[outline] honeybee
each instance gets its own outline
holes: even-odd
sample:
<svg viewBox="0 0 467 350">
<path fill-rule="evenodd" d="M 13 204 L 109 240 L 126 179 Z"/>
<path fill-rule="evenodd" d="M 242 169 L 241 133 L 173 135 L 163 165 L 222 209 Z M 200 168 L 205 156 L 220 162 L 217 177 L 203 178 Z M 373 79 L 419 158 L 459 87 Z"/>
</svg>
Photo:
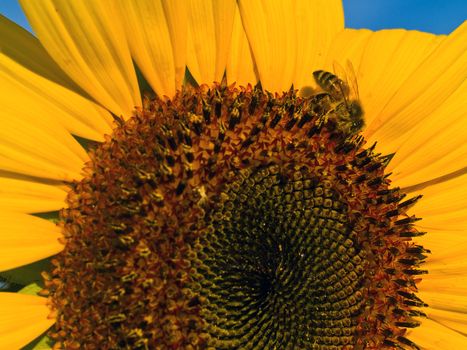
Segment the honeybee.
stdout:
<svg viewBox="0 0 467 350">
<path fill-rule="evenodd" d="M 354 71 L 352 65 L 348 61 L 348 74 L 335 63 L 334 70 L 339 72 L 339 76 L 323 70 L 314 71 L 313 76 L 318 86 L 331 96 L 334 102 L 329 110 L 324 116 L 326 125 L 329 122 L 339 134 L 346 138 L 350 137 L 358 133 L 364 126 L 363 110 L 359 101 L 358 94 L 358 87 Z M 348 82 L 350 79 L 350 85 Z"/>
</svg>

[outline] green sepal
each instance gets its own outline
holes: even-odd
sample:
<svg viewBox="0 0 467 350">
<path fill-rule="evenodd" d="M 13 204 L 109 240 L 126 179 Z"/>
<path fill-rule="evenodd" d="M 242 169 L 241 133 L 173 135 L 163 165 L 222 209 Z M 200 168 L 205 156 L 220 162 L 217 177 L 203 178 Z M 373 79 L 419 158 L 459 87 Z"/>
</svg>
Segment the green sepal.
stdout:
<svg viewBox="0 0 467 350">
<path fill-rule="evenodd" d="M 41 271 L 50 271 L 52 266 L 49 258 L 26 265 L 6 271 L 0 272 L 0 278 L 6 280 L 7 282 L 21 285 L 26 286 L 32 283 L 42 284 Z"/>
</svg>

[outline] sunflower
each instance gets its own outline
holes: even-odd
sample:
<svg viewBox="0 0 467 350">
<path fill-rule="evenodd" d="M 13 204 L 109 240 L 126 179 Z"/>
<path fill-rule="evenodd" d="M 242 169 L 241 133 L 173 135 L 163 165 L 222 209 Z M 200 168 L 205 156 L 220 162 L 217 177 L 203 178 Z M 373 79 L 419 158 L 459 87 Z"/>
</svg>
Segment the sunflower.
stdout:
<svg viewBox="0 0 467 350">
<path fill-rule="evenodd" d="M 337 1 L 77 1 L 44 0 L 20 2 L 39 40 L 1 16 L 1 54 L 0 205 L 1 276 L 11 287 L 0 294 L 0 348 L 134 349 L 467 349 L 466 225 L 467 211 L 466 122 L 467 24 L 447 36 L 402 30 L 377 31 L 344 29 L 342 5 Z"/>
</svg>

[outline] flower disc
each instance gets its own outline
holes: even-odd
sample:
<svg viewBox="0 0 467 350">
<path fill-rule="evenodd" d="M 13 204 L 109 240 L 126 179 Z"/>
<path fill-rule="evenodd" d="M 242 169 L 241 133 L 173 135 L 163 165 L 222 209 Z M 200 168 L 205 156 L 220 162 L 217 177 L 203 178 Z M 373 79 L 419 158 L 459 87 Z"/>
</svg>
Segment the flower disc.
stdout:
<svg viewBox="0 0 467 350">
<path fill-rule="evenodd" d="M 52 306 L 58 313 L 53 337 L 66 349 L 346 349 L 417 348 L 405 335 L 406 329 L 419 325 L 413 318 L 424 314 L 413 309 L 425 305 L 415 296 L 417 275 L 426 272 L 418 269 L 427 251 L 411 242 L 412 237 L 420 234 L 411 225 L 416 218 L 406 216 L 405 211 L 417 198 L 401 202 L 404 195 L 396 188 L 390 188 L 384 169 L 390 158 L 375 153 L 372 147 L 366 148 L 362 136 L 350 137 L 339 130 L 336 119 L 323 118 L 332 112 L 332 103 L 323 103 L 323 97 L 333 100 L 325 92 L 301 99 L 294 91 L 275 96 L 255 88 L 216 85 L 212 87 L 186 88 L 171 100 L 153 99 L 126 122 L 122 121 L 108 140 L 93 151 L 83 180 L 75 183 L 68 197 L 68 208 L 62 211 L 65 247 L 54 262 L 55 267 L 47 283 Z"/>
</svg>

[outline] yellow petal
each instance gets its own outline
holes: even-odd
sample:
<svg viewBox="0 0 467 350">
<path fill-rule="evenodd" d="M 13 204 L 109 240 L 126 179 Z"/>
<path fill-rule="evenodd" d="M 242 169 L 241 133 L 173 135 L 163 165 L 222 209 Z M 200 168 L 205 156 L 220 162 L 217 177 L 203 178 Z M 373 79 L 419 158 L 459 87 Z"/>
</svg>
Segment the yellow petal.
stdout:
<svg viewBox="0 0 467 350">
<path fill-rule="evenodd" d="M 255 68 L 248 41 L 242 24 L 238 7 L 236 7 L 233 27 L 231 47 L 229 53 L 226 69 L 227 80 L 229 84 L 231 83 L 235 83 L 239 86 L 245 86 L 248 84 L 256 85 L 258 79 L 255 73 Z"/>
<path fill-rule="evenodd" d="M 358 73 L 364 53 L 369 41 L 375 33 L 365 29 L 358 30 L 352 29 L 345 29 L 337 34 L 333 39 L 330 47 L 327 53 L 326 58 L 322 67 L 317 67 L 314 69 L 324 69 L 332 72 L 334 63 L 339 63 L 339 65 L 344 66 L 349 60 L 357 71 L 354 73 Z M 359 85 L 362 84 L 361 80 L 367 78 L 362 76 L 358 81 Z M 365 109 L 366 102 L 362 99 Z M 314 81 L 312 85 L 316 85 Z"/>
<path fill-rule="evenodd" d="M 32 295 L 13 293 L 5 293 L 0 293 L 0 308 L 2 311 L 0 314 L 0 349 L 10 350 L 15 349 L 19 349 L 26 345 L 43 333 L 54 324 L 55 320 L 48 317 L 50 311 L 46 304 L 48 299 Z"/>
<path fill-rule="evenodd" d="M 2 106 L 0 113 L 0 119 L 2 126 L 0 130 L 0 169 L 45 178 L 70 181 L 81 177 L 80 173 L 84 163 L 88 158 L 87 154 L 74 138 L 59 124 L 49 117 L 46 110 L 24 110 L 21 106 L 21 100 L 17 104 Z M 0 95 L 6 89 L 11 89 L 10 93 L 12 97 L 22 95 L 13 84 L 2 84 L 0 88 Z"/>
<path fill-rule="evenodd" d="M 453 294 L 454 295 L 467 295 L 467 276 L 463 275 L 455 275 L 447 273 L 440 273 L 434 270 L 429 272 L 429 274 L 423 277 L 422 282 L 418 286 L 420 291 L 423 292 L 440 293 L 440 296 Z"/>
<path fill-rule="evenodd" d="M 432 260 L 428 259 L 427 263 L 422 266 L 427 269 L 428 269 L 429 273 L 426 278 L 428 280 L 432 279 L 435 280 L 441 278 L 439 277 L 444 275 L 445 278 L 461 278 L 465 276 L 465 271 L 467 267 L 467 259 L 464 255 L 465 251 L 465 246 L 463 249 L 455 250 L 451 250 L 452 257 L 448 257 L 446 256 L 435 259 L 433 258 Z M 458 295 L 454 292 L 461 290 L 465 290 L 465 285 L 460 286 L 456 286 L 452 284 L 446 287 L 447 291 L 445 293 Z M 422 286 L 421 290 L 425 291 Z M 455 283 L 455 279 L 451 281 Z M 439 287 L 436 291 L 440 291 Z M 464 306 L 466 305 L 464 300 Z M 457 259 L 454 257 L 458 257 Z"/>
<path fill-rule="evenodd" d="M 413 214 L 423 219 L 417 223 L 417 227 L 422 231 L 434 232 L 421 238 L 420 241 L 436 247 L 453 246 L 460 243 L 462 233 L 467 241 L 467 174 L 441 183 L 432 185 L 415 192 L 424 195 L 414 207 L 409 210 L 409 214 Z M 447 231 L 452 231 L 452 235 L 449 235 Z"/>
<path fill-rule="evenodd" d="M 449 252 L 451 256 L 446 255 L 437 257 L 434 252 L 432 257 L 422 266 L 430 272 L 423 277 L 422 283 L 420 283 L 419 288 L 422 298 L 425 301 L 431 306 L 440 309 L 463 312 L 467 314 L 467 301 L 465 297 L 467 290 L 465 271 L 467 268 L 467 257 L 465 257 L 465 248 L 456 250 L 453 249 Z"/>
<path fill-rule="evenodd" d="M 0 54 L 5 57 L 8 57 L 19 65 L 34 73 L 74 91 L 84 92 L 60 69 L 37 39 L 29 32 L 15 23 L 11 21 L 6 17 L 0 16 L 0 36 L 2 39 L 0 42 Z"/>
<path fill-rule="evenodd" d="M 57 241 L 61 236 L 61 232 L 60 228 L 51 222 L 37 217 L 20 213 L 0 211 L 0 256 L 2 257 L 0 261 L 0 271 L 7 270 L 46 258 L 58 253 L 63 249 L 63 245 Z"/>
<path fill-rule="evenodd" d="M 240 1 L 239 6 L 242 19 L 246 34 L 248 38 L 263 88 L 270 91 L 277 92 L 288 90 L 292 84 L 295 73 L 296 53 L 297 38 L 295 28 L 289 24 L 293 23 L 293 6 L 292 2 L 270 1 L 265 2 L 255 1 Z"/>
<path fill-rule="evenodd" d="M 176 90 L 181 87 L 185 73 L 186 37 L 186 15 L 183 1 L 158 1 L 144 0 L 142 1 L 119 1 L 121 9 L 128 40 L 132 55 L 151 86 L 159 95 L 173 96 Z M 170 26 L 174 23 L 178 24 Z"/>
<path fill-rule="evenodd" d="M 429 318 L 453 330 L 464 333 L 467 336 L 467 313 L 461 313 L 442 310 L 437 309 L 433 308 L 429 308 L 426 312 Z"/>
<path fill-rule="evenodd" d="M 388 168 L 394 174 L 392 178 L 397 185 L 403 187 L 413 186 L 422 183 L 456 172 L 460 169 L 467 167 L 467 124 L 467 81 L 464 81 L 443 103 L 436 108 L 430 109 L 422 123 L 399 145 L 395 155 Z"/>
<path fill-rule="evenodd" d="M 104 134 L 111 134 L 112 117 L 107 111 L 93 102 L 72 91 L 67 89 L 28 70 L 0 54 L 0 91 L 0 104 L 6 108 L 20 110 L 24 113 L 33 111 L 37 116 L 45 114 L 59 123 L 71 133 L 88 139 L 102 141 Z"/>
<path fill-rule="evenodd" d="M 452 294 L 466 295 L 467 291 L 467 283 L 465 272 L 467 269 L 467 240 L 466 231 L 451 231 L 443 230 L 431 230 L 423 237 L 416 239 L 416 243 L 421 245 L 431 251 L 426 261 L 421 267 L 429 271 L 428 275 L 423 276 L 423 281 L 420 285 L 420 290 L 424 291 L 441 292 Z"/>
<path fill-rule="evenodd" d="M 381 115 L 382 110 L 409 76 L 434 49 L 442 37 L 427 33 L 396 29 L 398 30 L 383 30 L 372 33 L 362 52 L 361 60 L 358 65 L 358 81 L 360 97 L 365 110 L 366 128 L 365 134 L 371 137 L 371 130 L 378 128 L 380 123 L 384 123 L 386 115 Z M 380 143 L 386 140 L 380 139 Z"/>
<path fill-rule="evenodd" d="M 425 350 L 440 350 L 467 349 L 467 337 L 438 323 L 435 321 L 428 319 L 420 319 L 423 325 L 408 331 L 407 337 Z"/>
<path fill-rule="evenodd" d="M 187 65 L 195 80 L 200 84 L 205 83 L 210 84 L 214 81 L 221 81 L 225 71 L 229 51 L 231 44 L 234 17 L 236 5 L 234 0 L 215 1 L 195 0 L 190 0 L 187 7 L 188 25 L 188 39 Z"/>
<path fill-rule="evenodd" d="M 296 2 L 284 1 L 238 1 L 243 24 L 251 48 L 262 85 L 267 90 L 278 92 L 288 90 L 293 83 L 297 87 L 309 84 L 312 79 L 312 71 L 324 61 L 324 53 L 334 34 L 343 29 L 343 16 L 341 3 L 337 1 L 314 1 L 305 0 Z"/>
<path fill-rule="evenodd" d="M 85 91 L 99 103 L 117 115 L 130 116 L 133 109 L 141 104 L 137 80 L 122 24 L 114 2 L 70 0 L 39 0 L 35 1 L 21 1 L 22 6 L 36 35 L 49 53 L 61 68 Z"/>
<path fill-rule="evenodd" d="M 426 236 L 421 239 L 417 239 L 417 243 L 422 245 L 431 251 L 423 267 L 429 271 L 429 274 L 423 277 L 423 282 L 420 288 L 428 291 L 430 287 L 434 287 L 433 291 L 458 294 L 459 290 L 467 292 L 467 288 L 465 271 L 467 268 L 467 241 L 466 232 L 459 232 L 442 230 L 429 232 Z M 439 286 L 436 289 L 435 281 L 441 281 Z"/>
<path fill-rule="evenodd" d="M 449 247 L 447 245 L 443 246 L 443 245 L 438 246 L 434 245 L 428 247 L 432 252 L 425 265 L 430 271 L 432 275 L 438 274 L 455 275 L 459 275 L 459 272 L 463 269 L 467 269 L 467 254 L 465 254 L 467 246 L 465 241 Z"/>
<path fill-rule="evenodd" d="M 435 262 L 440 262 L 445 261 L 444 265 L 454 262 L 459 259 L 459 256 L 464 256 L 467 249 L 467 229 L 465 228 L 458 230 L 449 230 L 444 228 L 438 229 L 428 228 L 417 226 L 418 230 L 421 231 L 428 232 L 427 234 L 421 237 L 417 237 L 416 242 L 419 244 L 432 251 L 428 258 L 428 263 L 431 268 Z M 445 272 L 445 268 L 443 268 L 440 273 Z M 434 274 L 430 273 L 430 277 Z M 432 269 L 431 272 L 435 273 Z"/>
<path fill-rule="evenodd" d="M 437 215 L 430 215 L 423 218 L 420 222 L 418 226 L 423 230 L 429 230 L 433 229 L 442 230 L 465 230 L 465 227 L 467 227 L 467 207 L 462 209 L 457 210 L 450 212 Z"/>
<path fill-rule="evenodd" d="M 344 26 L 344 15 L 341 1 L 317 0 L 312 1 L 306 0 L 297 1 L 294 10 L 294 17 L 292 21 L 296 27 L 296 34 L 297 38 L 296 49 L 296 67 L 293 79 L 294 87 L 299 89 L 305 86 L 309 86 L 314 84 L 313 71 L 324 68 L 326 55 L 336 34 L 342 31 Z"/>
<path fill-rule="evenodd" d="M 423 194 L 423 198 L 417 202 L 417 204 L 410 211 L 417 214 L 422 217 L 426 217 L 430 215 L 438 215 L 462 209 L 467 207 L 467 175 L 463 175 L 447 181 L 429 186 L 415 191 L 415 193 Z"/>
<path fill-rule="evenodd" d="M 433 111 L 437 110 L 459 87 L 465 80 L 467 73 L 467 26 L 467 22 L 450 35 L 444 39 L 432 50 L 426 42 L 420 48 L 430 52 L 416 67 L 411 67 L 412 71 L 394 93 L 377 116 L 368 127 L 365 132 L 370 142 L 379 140 L 388 150 L 382 148 L 383 152 L 392 151 L 404 142 L 410 142 L 412 129 L 424 123 Z M 440 120 L 437 130 L 441 132 L 441 128 L 448 125 Z M 411 51 L 418 51 L 418 45 L 414 42 Z M 419 55 L 415 56 L 420 59 Z"/>
<path fill-rule="evenodd" d="M 420 290 L 417 294 L 421 299 L 431 307 L 445 310 L 455 312 L 460 312 L 467 313 L 467 301 L 465 295 L 461 295 L 449 293 L 445 293 L 436 291 L 428 291 Z"/>
<path fill-rule="evenodd" d="M 111 131 L 112 119 L 109 113 L 99 106 L 71 90 L 77 88 L 74 84 L 52 60 L 36 38 L 19 26 L 4 17 L 0 17 L 0 31 L 2 39 L 0 43 L 0 86 L 5 86 L 6 80 L 22 88 L 13 92 L 18 94 L 20 89 L 22 95 L 13 95 L 11 89 L 5 88 L 0 95 L 0 105 L 5 106 L 9 104 L 20 104 L 16 107 L 25 109 L 29 108 L 33 110 L 40 107 L 36 104 L 42 104 L 42 109 L 47 110 L 47 114 L 54 117 L 66 127 L 72 133 L 89 139 L 102 140 L 103 134 Z"/>
<path fill-rule="evenodd" d="M 23 213 L 38 213 L 59 210 L 65 206 L 66 191 L 57 186 L 42 183 L 35 181 L 26 181 L 24 180 L 0 177 L 0 210 L 6 210 L 15 211 Z"/>
</svg>

